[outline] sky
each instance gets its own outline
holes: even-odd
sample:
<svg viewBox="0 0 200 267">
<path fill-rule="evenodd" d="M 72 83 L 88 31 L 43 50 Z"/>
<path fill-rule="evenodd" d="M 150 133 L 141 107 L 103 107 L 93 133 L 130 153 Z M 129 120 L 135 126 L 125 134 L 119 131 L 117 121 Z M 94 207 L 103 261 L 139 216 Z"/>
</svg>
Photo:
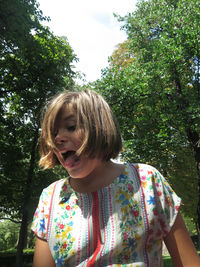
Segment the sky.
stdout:
<svg viewBox="0 0 200 267">
<path fill-rule="evenodd" d="M 72 48 L 79 59 L 79 62 L 74 64 L 76 69 L 75 70 L 85 74 L 85 82 L 93 81 L 101 77 L 101 70 L 108 65 L 108 57 L 111 56 L 117 45 L 127 39 L 126 33 L 119 29 L 121 25 L 113 15 L 115 13 L 124 16 L 135 9 L 137 0 L 38 0 L 40 8 L 45 16 L 48 16 L 52 19 L 47 24 L 56 36 L 66 36 Z"/>
</svg>

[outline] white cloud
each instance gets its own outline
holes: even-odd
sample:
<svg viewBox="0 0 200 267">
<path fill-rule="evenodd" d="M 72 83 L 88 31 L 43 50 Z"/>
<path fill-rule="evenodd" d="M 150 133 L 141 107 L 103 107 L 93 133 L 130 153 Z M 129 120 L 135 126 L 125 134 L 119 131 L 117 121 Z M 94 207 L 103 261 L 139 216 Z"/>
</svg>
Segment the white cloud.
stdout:
<svg viewBox="0 0 200 267">
<path fill-rule="evenodd" d="M 101 69 L 107 66 L 108 58 L 114 50 L 116 45 L 126 39 L 125 32 L 120 31 L 120 25 L 117 20 L 113 15 L 113 12 L 123 16 L 130 12 L 134 11 L 136 0 L 39 0 L 40 6 L 41 9 L 46 16 L 50 16 L 51 22 L 47 24 L 55 34 L 61 36 L 66 36 L 75 53 L 79 59 L 79 63 L 76 64 L 76 68 L 80 71 L 86 74 L 87 81 L 93 81 L 100 77 Z"/>
</svg>

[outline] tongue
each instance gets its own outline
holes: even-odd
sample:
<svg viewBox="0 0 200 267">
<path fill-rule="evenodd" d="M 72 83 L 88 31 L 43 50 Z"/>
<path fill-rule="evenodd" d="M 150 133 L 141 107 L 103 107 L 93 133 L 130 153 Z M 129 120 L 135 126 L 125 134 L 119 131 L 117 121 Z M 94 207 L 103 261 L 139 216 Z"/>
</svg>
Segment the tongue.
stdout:
<svg viewBox="0 0 200 267">
<path fill-rule="evenodd" d="M 79 157 L 75 154 L 75 152 L 71 154 L 66 158 L 65 162 L 65 166 L 68 167 L 72 167 L 80 161 Z"/>
</svg>

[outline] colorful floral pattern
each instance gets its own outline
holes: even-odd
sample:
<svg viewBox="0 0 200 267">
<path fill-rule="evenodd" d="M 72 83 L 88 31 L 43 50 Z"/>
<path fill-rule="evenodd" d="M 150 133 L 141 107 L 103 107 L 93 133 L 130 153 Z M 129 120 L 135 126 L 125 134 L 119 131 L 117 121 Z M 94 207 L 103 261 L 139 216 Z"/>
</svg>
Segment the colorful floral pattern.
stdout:
<svg viewBox="0 0 200 267">
<path fill-rule="evenodd" d="M 181 201 L 176 195 L 167 182 L 157 170 L 149 165 L 141 164 L 127 165 L 126 163 L 124 173 L 114 180 L 112 184 L 93 193 L 81 194 L 74 191 L 70 186 L 67 179 L 59 180 L 43 190 L 40 199 L 39 204 L 34 216 L 32 228 L 36 235 L 47 240 L 54 259 L 57 266 L 151 266 L 153 267 L 162 266 L 162 240 L 169 232 L 175 220 Z"/>
</svg>

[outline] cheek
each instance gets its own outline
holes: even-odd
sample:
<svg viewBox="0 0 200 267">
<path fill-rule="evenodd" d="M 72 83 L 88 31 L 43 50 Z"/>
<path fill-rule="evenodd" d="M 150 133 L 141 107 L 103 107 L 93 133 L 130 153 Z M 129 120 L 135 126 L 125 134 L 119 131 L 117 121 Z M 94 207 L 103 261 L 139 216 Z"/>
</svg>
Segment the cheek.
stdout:
<svg viewBox="0 0 200 267">
<path fill-rule="evenodd" d="M 85 134 L 84 136 L 84 130 L 81 129 L 76 132 L 76 136 L 77 142 L 81 145 L 83 142 Z"/>
</svg>

